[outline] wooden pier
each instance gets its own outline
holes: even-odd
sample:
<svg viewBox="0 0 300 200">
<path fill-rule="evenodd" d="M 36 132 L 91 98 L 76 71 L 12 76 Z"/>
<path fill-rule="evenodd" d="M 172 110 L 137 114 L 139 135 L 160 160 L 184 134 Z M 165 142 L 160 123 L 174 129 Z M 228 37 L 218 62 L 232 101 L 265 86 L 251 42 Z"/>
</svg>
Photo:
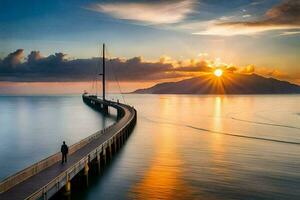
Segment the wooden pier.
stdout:
<svg viewBox="0 0 300 200">
<path fill-rule="evenodd" d="M 107 160 L 111 158 L 121 147 L 129 136 L 133 129 L 136 123 L 137 114 L 135 109 L 127 105 L 115 102 L 98 99 L 96 96 L 90 96 L 87 94 L 83 94 L 83 101 L 94 109 L 107 114 L 109 107 L 117 109 L 118 121 L 109 127 L 94 134 L 69 147 L 69 151 L 68 162 L 62 166 L 61 161 L 61 153 L 59 152 L 34 164 L 31 166 L 7 178 L 0 183 L 0 200 L 19 200 L 24 199 L 28 200 L 37 199 L 41 199 L 45 200 L 50 198 L 59 191 L 63 189 L 67 192 L 70 192 L 72 186 L 70 181 L 78 176 L 79 173 L 88 174 L 89 169 L 95 166 L 90 163 L 97 163 L 96 167 L 100 168 L 101 165 L 105 165 Z"/>
</svg>

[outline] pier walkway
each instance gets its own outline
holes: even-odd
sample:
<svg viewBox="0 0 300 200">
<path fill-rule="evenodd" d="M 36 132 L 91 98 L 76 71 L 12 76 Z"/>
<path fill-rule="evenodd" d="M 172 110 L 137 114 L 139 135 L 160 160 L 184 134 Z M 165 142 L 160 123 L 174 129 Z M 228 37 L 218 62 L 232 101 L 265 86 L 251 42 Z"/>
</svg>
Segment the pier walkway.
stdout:
<svg viewBox="0 0 300 200">
<path fill-rule="evenodd" d="M 113 154 L 122 146 L 135 126 L 136 120 L 136 111 L 134 108 L 127 105 L 109 101 L 103 101 L 95 97 L 84 94 L 83 97 L 83 101 L 88 105 L 97 110 L 106 112 L 109 106 L 117 109 L 118 117 L 118 121 L 109 127 L 96 133 L 81 141 L 69 147 L 69 151 L 68 162 L 62 166 L 61 162 L 61 154 L 57 153 L 31 166 L 4 180 L 0 184 L 0 200 L 7 200 L 34 199 L 48 199 L 64 187 L 64 191 L 70 191 L 71 183 L 70 181 L 80 173 L 87 173 L 92 163 L 98 163 L 98 166 L 105 164 L 107 159 L 111 158 Z"/>
</svg>

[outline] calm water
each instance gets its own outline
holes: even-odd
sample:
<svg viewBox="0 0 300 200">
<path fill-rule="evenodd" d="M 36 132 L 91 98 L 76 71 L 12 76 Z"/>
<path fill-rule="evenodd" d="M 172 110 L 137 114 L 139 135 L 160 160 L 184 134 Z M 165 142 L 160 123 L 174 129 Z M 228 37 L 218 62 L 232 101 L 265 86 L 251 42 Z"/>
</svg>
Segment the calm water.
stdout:
<svg viewBox="0 0 300 200">
<path fill-rule="evenodd" d="M 113 123 L 115 118 L 105 118 L 100 114 L 91 109 L 82 102 L 81 96 L 8 96 L 0 96 L 0 173 L 0 179 L 12 174 L 34 163 L 59 151 L 61 143 L 65 140 L 69 144 L 73 144 L 77 142 L 104 127 Z"/>
<path fill-rule="evenodd" d="M 136 128 L 126 144 L 104 171 L 102 176 L 90 177 L 89 188 L 72 193 L 72 199 L 193 199 L 300 199 L 300 95 L 272 96 L 195 96 L 173 95 L 127 95 L 125 99 L 127 103 L 134 105 L 138 112 L 138 120 Z M 41 108 L 43 104 L 29 103 L 17 107 L 13 99 L 7 101 L 17 113 L 4 115 L 5 122 L 3 122 L 3 105 L 1 101 L 1 128 L 3 123 L 12 129 L 18 129 L 14 132 L 6 131 L 8 138 L 13 137 L 10 141 L 1 140 L 1 145 L 7 146 L 13 144 L 14 149 L 23 148 L 13 153 L 14 157 L 9 160 L 7 154 L 1 148 L 1 165 L 9 166 L 6 161 L 12 162 L 21 157 L 25 160 L 30 160 L 32 152 L 32 144 L 38 143 L 45 148 L 44 152 L 54 150 L 52 146 L 58 145 L 62 139 L 75 142 L 103 124 L 103 120 L 100 115 L 89 109 L 77 97 L 53 97 L 53 101 L 78 101 L 74 109 L 67 109 L 69 103 L 60 103 L 61 107 L 54 106 L 51 110 L 52 115 L 45 115 L 49 122 L 56 124 L 55 132 L 42 137 L 39 132 L 45 131 L 40 127 L 38 133 L 31 132 L 19 133 L 28 128 L 28 124 L 40 126 L 40 117 L 21 114 L 16 114 L 22 109 L 29 110 Z M 78 117 L 79 112 L 85 120 L 80 131 L 72 132 L 74 123 L 66 118 Z M 62 133 L 56 129 L 63 130 L 67 129 L 71 126 L 69 133 Z M 14 122 L 18 117 L 18 122 L 12 127 L 10 116 Z M 49 100 L 44 96 L 44 104 Z M 62 119 L 56 117 L 58 112 Z"/>
</svg>

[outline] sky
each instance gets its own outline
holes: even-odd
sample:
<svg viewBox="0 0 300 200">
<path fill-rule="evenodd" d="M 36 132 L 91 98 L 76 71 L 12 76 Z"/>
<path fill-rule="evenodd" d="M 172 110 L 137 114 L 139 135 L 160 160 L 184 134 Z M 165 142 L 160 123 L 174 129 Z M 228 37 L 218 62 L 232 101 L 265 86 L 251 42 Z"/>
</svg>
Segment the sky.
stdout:
<svg viewBox="0 0 300 200">
<path fill-rule="evenodd" d="M 146 87 L 159 82 L 182 79 L 209 72 L 211 68 L 224 68 L 239 73 L 255 73 L 268 77 L 272 77 L 300 84 L 300 70 L 299 66 L 300 44 L 300 0 L 294 0 L 154 0 L 150 1 L 118 0 L 71 0 L 26 0 L 0 0 L 0 93 L 17 93 L 62 92 L 60 85 L 64 84 L 70 93 L 82 91 L 85 87 L 89 87 L 99 68 L 99 57 L 101 53 L 101 44 L 105 43 L 107 47 L 107 65 L 113 75 L 108 77 L 111 82 L 120 81 L 126 92 L 142 87 Z"/>
</svg>

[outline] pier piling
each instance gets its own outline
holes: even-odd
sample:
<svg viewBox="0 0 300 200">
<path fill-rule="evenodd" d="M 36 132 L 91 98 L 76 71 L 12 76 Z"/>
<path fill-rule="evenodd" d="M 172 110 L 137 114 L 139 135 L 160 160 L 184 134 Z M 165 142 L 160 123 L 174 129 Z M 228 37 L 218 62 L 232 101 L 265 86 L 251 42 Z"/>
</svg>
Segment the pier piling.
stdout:
<svg viewBox="0 0 300 200">
<path fill-rule="evenodd" d="M 19 200 L 24 199 L 28 200 L 41 199 L 48 199 L 60 191 L 64 191 L 64 195 L 70 195 L 71 191 L 71 182 L 82 173 L 82 177 L 88 182 L 89 169 L 94 167 L 101 171 L 101 167 L 106 166 L 108 162 L 124 144 L 129 135 L 136 123 L 136 111 L 131 107 L 124 104 L 108 101 L 101 100 L 94 96 L 89 96 L 85 94 L 83 96 L 83 101 L 88 105 L 94 109 L 101 112 L 108 113 L 108 106 L 117 109 L 117 122 L 111 126 L 90 136 L 79 142 L 69 147 L 69 158 L 67 163 L 62 168 L 61 161 L 61 154 L 59 152 L 32 165 L 25 169 L 3 180 L 0 184 L 0 200 Z"/>
</svg>

